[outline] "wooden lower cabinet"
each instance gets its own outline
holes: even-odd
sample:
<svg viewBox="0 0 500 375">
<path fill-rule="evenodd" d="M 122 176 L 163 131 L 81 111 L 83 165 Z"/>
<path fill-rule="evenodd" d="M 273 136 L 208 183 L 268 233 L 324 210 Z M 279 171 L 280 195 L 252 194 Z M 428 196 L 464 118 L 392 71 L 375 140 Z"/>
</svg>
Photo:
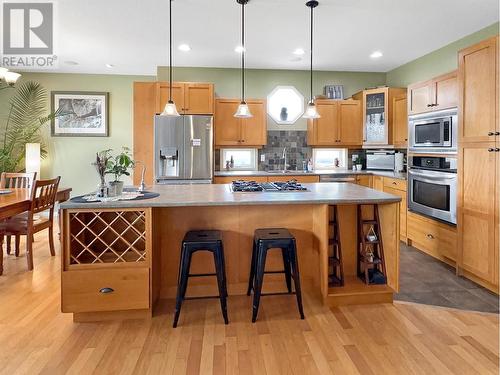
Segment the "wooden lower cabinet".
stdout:
<svg viewBox="0 0 500 375">
<path fill-rule="evenodd" d="M 373 186 L 372 177 L 371 175 L 357 175 L 356 178 L 356 184 L 367 187 L 371 187 L 370 188 Z"/>
<path fill-rule="evenodd" d="M 391 194 L 399 196 L 401 198 L 400 207 L 400 239 L 405 242 L 407 242 L 407 195 L 406 191 L 398 190 L 393 188 L 385 187 L 384 186 L 383 191 Z"/>
<path fill-rule="evenodd" d="M 108 311 L 139 309 L 148 309 L 150 305 L 149 294 L 149 268 L 144 267 L 140 268 L 118 268 L 111 266 L 107 266 L 99 269 L 68 271 L 62 273 L 62 303 L 61 301 L 62 312 L 69 312 L 78 313 L 85 312 Z"/>
<path fill-rule="evenodd" d="M 407 229 L 408 243 L 422 251 L 434 257 L 453 265 L 457 258 L 457 232 L 456 227 L 442 223 L 437 221 L 412 212 L 408 212 L 407 217 Z"/>
<path fill-rule="evenodd" d="M 376 190 L 383 191 L 384 183 L 384 177 L 374 175 L 372 178 L 372 188 Z"/>
<path fill-rule="evenodd" d="M 300 175 L 294 175 L 276 176 L 222 176 L 214 177 L 214 184 L 226 184 L 230 183 L 235 180 L 251 181 L 262 182 L 278 182 L 283 181 L 285 182 L 294 179 L 301 183 L 312 183 L 319 182 L 319 176 L 315 175 L 310 175 L 306 176 Z"/>
</svg>

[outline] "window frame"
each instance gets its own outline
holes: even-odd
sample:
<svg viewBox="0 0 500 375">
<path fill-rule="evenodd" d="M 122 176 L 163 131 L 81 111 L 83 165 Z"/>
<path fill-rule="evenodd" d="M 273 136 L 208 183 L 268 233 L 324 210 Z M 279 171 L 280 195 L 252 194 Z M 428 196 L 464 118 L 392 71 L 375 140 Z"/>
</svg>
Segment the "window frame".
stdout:
<svg viewBox="0 0 500 375">
<path fill-rule="evenodd" d="M 220 169 L 223 170 L 225 169 L 225 165 L 226 159 L 225 157 L 226 153 L 235 151 L 239 152 L 244 151 L 248 151 L 252 154 L 250 156 L 253 164 L 246 167 L 235 167 L 230 170 L 235 171 L 258 171 L 258 148 L 220 148 Z"/>
<path fill-rule="evenodd" d="M 343 170 L 348 168 L 348 148 L 313 148 L 312 152 L 312 156 L 313 170 L 321 171 L 336 170 L 342 169 Z M 333 156 L 332 162 L 332 166 L 327 168 L 326 167 L 322 168 L 317 168 L 317 153 L 327 151 L 339 153 L 341 154 L 339 158 L 340 160 L 340 166 L 335 168 L 334 164 L 334 160 L 336 156 Z"/>
</svg>

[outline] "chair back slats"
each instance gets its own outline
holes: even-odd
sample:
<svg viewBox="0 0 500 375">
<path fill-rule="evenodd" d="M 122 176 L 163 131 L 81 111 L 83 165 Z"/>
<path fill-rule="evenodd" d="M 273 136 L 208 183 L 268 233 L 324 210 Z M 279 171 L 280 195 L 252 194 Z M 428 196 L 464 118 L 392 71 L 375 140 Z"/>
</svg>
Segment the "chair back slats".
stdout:
<svg viewBox="0 0 500 375">
<path fill-rule="evenodd" d="M 24 188 L 31 189 L 36 178 L 36 173 L 12 173 L 2 172 L 0 179 L 0 188 Z"/>
<path fill-rule="evenodd" d="M 30 213 L 35 214 L 44 211 L 49 210 L 53 210 L 55 203 L 60 177 L 53 179 L 43 180 L 39 180 L 35 181 L 34 186 L 32 193 L 32 204 Z"/>
</svg>

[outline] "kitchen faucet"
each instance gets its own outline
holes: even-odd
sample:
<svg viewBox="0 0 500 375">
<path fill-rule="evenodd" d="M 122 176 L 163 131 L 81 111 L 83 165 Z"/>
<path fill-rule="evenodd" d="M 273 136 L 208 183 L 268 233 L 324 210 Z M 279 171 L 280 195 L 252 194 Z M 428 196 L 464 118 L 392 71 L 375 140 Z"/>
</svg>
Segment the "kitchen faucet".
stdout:
<svg viewBox="0 0 500 375">
<path fill-rule="evenodd" d="M 287 158 L 286 147 L 283 148 L 282 158 L 284 159 L 283 172 L 284 173 L 288 172 L 287 171 Z"/>
</svg>

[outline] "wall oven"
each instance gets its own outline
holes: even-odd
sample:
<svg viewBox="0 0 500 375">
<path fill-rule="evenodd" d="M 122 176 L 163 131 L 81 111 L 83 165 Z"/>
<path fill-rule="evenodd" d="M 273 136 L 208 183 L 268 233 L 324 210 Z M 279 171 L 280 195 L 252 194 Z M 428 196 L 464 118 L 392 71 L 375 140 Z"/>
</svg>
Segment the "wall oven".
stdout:
<svg viewBox="0 0 500 375">
<path fill-rule="evenodd" d="M 409 210 L 452 224 L 456 224 L 457 184 L 457 159 L 454 157 L 435 157 L 411 156 L 409 161 L 410 165 L 408 176 L 408 206 Z"/>
<path fill-rule="evenodd" d="M 438 153 L 457 153 L 457 131 L 458 127 L 457 108 L 409 116 L 409 150 L 415 152 Z"/>
</svg>

